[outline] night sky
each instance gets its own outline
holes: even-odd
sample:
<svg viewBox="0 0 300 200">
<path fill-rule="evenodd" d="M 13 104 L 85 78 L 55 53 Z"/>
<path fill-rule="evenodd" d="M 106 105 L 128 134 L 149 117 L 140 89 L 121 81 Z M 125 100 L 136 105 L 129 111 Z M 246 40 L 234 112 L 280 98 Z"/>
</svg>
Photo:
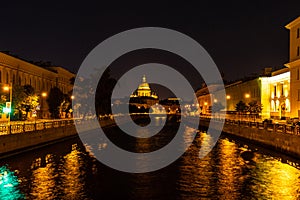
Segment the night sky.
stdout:
<svg viewBox="0 0 300 200">
<path fill-rule="evenodd" d="M 173 29 L 188 35 L 200 43 L 210 54 L 221 71 L 223 71 L 227 80 L 234 80 L 255 73 L 260 73 L 264 67 L 280 68 L 289 61 L 288 55 L 289 31 L 283 27 L 300 15 L 300 1 L 285 1 L 268 3 L 248 1 L 239 1 L 239 3 L 231 3 L 227 1 L 209 1 L 212 3 L 192 4 L 187 2 L 175 3 L 155 3 L 151 1 L 140 1 L 140 4 L 119 4 L 115 1 L 114 5 L 101 4 L 100 0 L 97 4 L 86 3 L 85 1 L 68 3 L 46 3 L 42 1 L 38 4 L 31 4 L 27 2 L 16 4 L 6 1 L 1 3 L 1 28 L 0 51 L 8 51 L 27 60 L 42 61 L 51 61 L 53 64 L 63 66 L 71 71 L 76 72 L 85 57 L 94 47 L 107 38 L 122 31 L 133 28 L 148 26 L 155 26 Z"/>
</svg>

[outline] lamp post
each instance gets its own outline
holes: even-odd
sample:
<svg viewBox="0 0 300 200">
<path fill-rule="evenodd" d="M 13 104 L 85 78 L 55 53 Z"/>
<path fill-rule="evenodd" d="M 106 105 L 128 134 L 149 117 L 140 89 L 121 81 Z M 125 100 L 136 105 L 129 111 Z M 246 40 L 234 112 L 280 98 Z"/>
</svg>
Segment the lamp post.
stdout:
<svg viewBox="0 0 300 200">
<path fill-rule="evenodd" d="M 47 98 L 47 93 L 46 92 L 42 92 L 42 96 L 41 94 L 42 98 L 41 105 L 41 116 L 42 114 L 41 118 L 44 118 L 44 109 L 45 111 L 44 106 L 44 101 L 43 100 L 46 96 Z"/>
<path fill-rule="evenodd" d="M 4 91 L 9 91 L 9 95 L 10 109 L 11 109 L 12 103 L 12 83 L 11 83 L 7 86 L 5 86 L 3 87 Z M 10 118 L 11 110 L 8 112 L 8 125 L 10 125 Z"/>
</svg>

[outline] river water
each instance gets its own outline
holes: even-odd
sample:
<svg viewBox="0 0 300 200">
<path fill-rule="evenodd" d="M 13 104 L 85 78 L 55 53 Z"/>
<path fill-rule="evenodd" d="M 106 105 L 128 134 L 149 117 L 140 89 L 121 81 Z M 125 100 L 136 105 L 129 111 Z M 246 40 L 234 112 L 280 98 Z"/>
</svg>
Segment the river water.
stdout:
<svg viewBox="0 0 300 200">
<path fill-rule="evenodd" d="M 299 160 L 282 155 L 263 148 L 240 141 L 227 135 L 222 134 L 216 145 L 210 153 L 202 159 L 198 157 L 201 146 L 209 145 L 211 138 L 209 134 L 204 132 L 199 132 L 191 147 L 177 160 L 169 166 L 154 172 L 134 174 L 117 171 L 102 164 L 94 158 L 78 137 L 71 138 L 65 141 L 20 154 L 16 156 L 0 160 L 0 200 L 23 199 L 40 199 L 44 200 L 59 199 L 73 200 L 78 199 L 131 199 L 135 200 L 152 199 L 182 199 L 186 200 L 199 199 L 300 199 L 300 173 Z M 144 140 L 142 145 L 134 145 L 134 140 L 127 140 L 121 136 L 120 130 L 116 127 L 111 127 L 106 130 L 116 142 L 130 149 L 130 146 L 134 146 L 136 152 L 145 151 L 145 147 L 161 146 L 166 144 L 166 138 L 172 138 L 171 134 L 161 134 L 153 140 Z M 176 122 L 171 122 L 162 130 L 166 133 L 170 132 L 177 126 Z"/>
</svg>

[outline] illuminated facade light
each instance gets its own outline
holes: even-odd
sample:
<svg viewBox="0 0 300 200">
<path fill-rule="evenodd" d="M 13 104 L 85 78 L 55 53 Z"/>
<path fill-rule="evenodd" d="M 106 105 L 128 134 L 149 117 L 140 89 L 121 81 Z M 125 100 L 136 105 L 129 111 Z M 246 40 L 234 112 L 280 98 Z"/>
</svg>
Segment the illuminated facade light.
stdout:
<svg viewBox="0 0 300 200">
<path fill-rule="evenodd" d="M 228 100 L 231 98 L 230 95 L 227 95 L 226 98 Z"/>
<path fill-rule="evenodd" d="M 245 96 L 245 98 L 250 98 L 250 94 L 246 93 Z"/>
</svg>

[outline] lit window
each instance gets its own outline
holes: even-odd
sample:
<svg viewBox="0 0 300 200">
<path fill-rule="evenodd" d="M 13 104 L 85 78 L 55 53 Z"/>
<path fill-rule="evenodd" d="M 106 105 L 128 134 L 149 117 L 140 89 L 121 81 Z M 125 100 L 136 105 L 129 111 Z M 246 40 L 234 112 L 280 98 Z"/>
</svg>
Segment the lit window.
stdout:
<svg viewBox="0 0 300 200">
<path fill-rule="evenodd" d="M 275 112 L 279 111 L 279 100 L 276 100 L 275 111 Z"/>
<path fill-rule="evenodd" d="M 275 104 L 273 99 L 271 102 L 271 110 L 274 111 L 275 111 Z"/>
</svg>

